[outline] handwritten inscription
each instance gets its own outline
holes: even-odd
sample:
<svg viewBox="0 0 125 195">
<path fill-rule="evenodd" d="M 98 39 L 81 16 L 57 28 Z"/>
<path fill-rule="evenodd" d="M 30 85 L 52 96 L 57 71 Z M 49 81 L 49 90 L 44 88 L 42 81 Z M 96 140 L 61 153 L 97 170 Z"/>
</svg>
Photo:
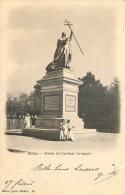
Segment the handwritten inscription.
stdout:
<svg viewBox="0 0 125 195">
<path fill-rule="evenodd" d="M 58 171 L 56 170 L 66 171 L 70 169 L 68 168 L 64 168 L 62 164 L 60 164 L 54 167 L 53 168 L 51 164 L 48 165 L 40 164 L 35 167 L 31 169 L 33 170 L 36 171 L 41 171 L 50 170 L 48 171 L 53 170 Z"/>
<path fill-rule="evenodd" d="M 21 178 L 22 179 L 16 180 L 18 181 L 12 180 L 8 180 L 5 182 L 5 186 L 3 190 L 1 191 L 6 192 L 11 192 L 9 191 L 14 192 L 18 191 L 16 192 L 18 192 L 19 188 L 21 192 L 25 191 L 23 192 L 29 191 L 26 189 L 29 185 L 31 187 L 36 182 L 32 180 L 26 181 L 25 180 Z"/>
<path fill-rule="evenodd" d="M 32 168 L 32 170 L 37 171 L 66 171 L 70 170 L 70 167 L 64 167 L 64 165 L 62 164 L 60 164 L 54 167 L 54 166 L 51 165 L 53 164 L 46 165 L 42 163 L 36 166 L 37 167 Z M 75 167 L 74 168 L 75 171 L 86 171 L 84 172 L 89 171 L 96 171 L 100 169 L 98 168 L 89 168 L 83 167 L 83 164 L 81 164 Z"/>
<path fill-rule="evenodd" d="M 78 165 L 73 168 L 65 166 L 62 164 L 61 163 L 55 166 L 54 166 L 50 163 L 51 164 L 47 164 L 42 163 L 30 169 L 33 171 L 61 171 L 68 172 L 70 170 L 74 170 L 76 172 L 80 172 L 85 174 L 87 172 L 95 172 L 95 179 L 92 181 L 91 181 L 93 185 L 95 185 L 110 179 L 118 174 L 118 170 L 115 166 L 114 168 L 114 163 L 112 168 L 111 166 L 111 170 L 104 173 L 97 167 L 98 168 L 88 168 L 84 166 L 86 165 L 80 164 Z M 9 180 L 5 181 L 4 188 L 2 191 L 3 192 L 29 192 L 28 186 L 29 188 L 30 186 L 30 192 L 35 192 L 32 188 L 35 182 L 36 181 L 31 180 L 27 181 L 21 178 L 22 179 L 16 180 Z"/>
<path fill-rule="evenodd" d="M 82 164 L 80 164 L 72 169 L 71 167 L 66 167 L 62 164 L 56 165 L 58 166 L 53 166 L 52 164 L 48 164 L 48 165 L 42 163 L 38 165 L 32 168 L 30 168 L 34 171 L 65 171 L 74 170 L 76 172 L 97 172 L 96 176 L 93 182 L 93 185 L 100 183 L 113 177 L 118 174 L 118 169 L 117 171 L 116 166 L 113 170 L 111 167 L 111 171 L 105 173 L 105 174 L 102 172 L 100 171 L 99 173 L 99 169 L 98 167 L 94 168 L 93 167 L 89 168 L 91 167 L 86 167 Z"/>
<path fill-rule="evenodd" d="M 117 171 L 116 166 L 114 169 L 109 172 L 105 173 L 105 174 L 102 172 L 100 172 L 98 173 L 96 179 L 95 177 L 95 181 L 94 185 L 100 183 L 113 177 L 118 174 L 118 169 Z"/>
<path fill-rule="evenodd" d="M 73 169 L 76 171 L 96 171 L 100 169 L 98 168 L 85 168 L 84 169 L 83 164 L 78 165 L 76 168 Z"/>
</svg>

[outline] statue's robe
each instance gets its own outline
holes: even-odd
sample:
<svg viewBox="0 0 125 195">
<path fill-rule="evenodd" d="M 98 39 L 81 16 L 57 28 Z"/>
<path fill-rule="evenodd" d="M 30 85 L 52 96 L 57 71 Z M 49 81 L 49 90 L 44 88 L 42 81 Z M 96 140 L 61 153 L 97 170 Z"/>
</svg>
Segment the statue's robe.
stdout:
<svg viewBox="0 0 125 195">
<path fill-rule="evenodd" d="M 64 67 L 69 68 L 70 66 L 70 64 L 72 56 L 71 44 L 70 43 L 71 39 L 70 38 L 66 38 L 66 39 L 61 38 L 59 39 L 58 39 L 57 43 L 57 47 L 54 55 L 54 59 L 46 68 L 47 71 L 50 71 L 61 68 L 62 67 Z"/>
</svg>

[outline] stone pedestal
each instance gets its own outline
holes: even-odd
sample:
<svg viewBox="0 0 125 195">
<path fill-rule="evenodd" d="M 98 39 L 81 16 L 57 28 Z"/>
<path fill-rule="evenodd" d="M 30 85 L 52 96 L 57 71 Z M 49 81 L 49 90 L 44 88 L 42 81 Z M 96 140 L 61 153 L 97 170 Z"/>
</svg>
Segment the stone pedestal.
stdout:
<svg viewBox="0 0 125 195">
<path fill-rule="evenodd" d="M 34 128 L 27 128 L 22 130 L 22 134 L 26 136 L 31 136 L 49 140 L 59 140 L 59 136 L 60 132 L 59 130 L 60 122 L 64 119 L 70 119 L 72 124 L 76 127 L 73 130 L 74 134 L 83 134 L 87 132 L 94 132 L 97 130 L 93 129 L 84 129 L 84 124 L 82 120 L 78 116 L 78 86 L 82 84 L 82 82 L 74 78 L 74 73 L 72 70 L 64 68 L 63 70 L 62 68 L 52 72 L 47 72 L 45 76 L 39 81 L 37 82 L 41 85 L 42 99 L 41 116 L 39 116 L 36 120 L 36 127 Z"/>
<path fill-rule="evenodd" d="M 74 78 L 74 72 L 71 70 L 66 68 L 62 68 L 56 71 L 48 72 L 47 71 L 46 76 L 44 76 L 40 81 L 36 81 L 41 85 L 42 99 L 41 116 L 38 117 L 36 121 L 36 128 L 51 129 L 59 129 L 60 121 L 61 123 L 62 118 L 66 119 L 70 119 L 72 124 L 76 127 L 74 130 L 82 130 L 84 127 L 83 121 L 78 116 L 78 86 L 82 84 L 82 82 Z"/>
</svg>

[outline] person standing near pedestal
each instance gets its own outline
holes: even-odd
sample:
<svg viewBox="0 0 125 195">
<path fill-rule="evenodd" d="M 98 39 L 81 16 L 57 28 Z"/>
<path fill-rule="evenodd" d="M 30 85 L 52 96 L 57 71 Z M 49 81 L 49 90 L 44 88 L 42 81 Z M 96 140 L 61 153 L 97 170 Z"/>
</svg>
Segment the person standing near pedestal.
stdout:
<svg viewBox="0 0 125 195">
<path fill-rule="evenodd" d="M 62 119 L 62 122 L 60 124 L 60 140 L 66 140 L 67 138 L 67 130 L 65 122 L 65 119 Z"/>
<path fill-rule="evenodd" d="M 73 125 L 72 127 L 70 120 L 67 119 L 67 123 L 66 121 L 67 125 L 66 124 L 68 131 L 68 140 L 74 141 L 75 140 L 73 134 L 72 130 L 74 127 Z"/>
<path fill-rule="evenodd" d="M 26 128 L 31 127 L 30 120 L 30 115 L 28 113 L 25 117 L 25 126 Z"/>
<path fill-rule="evenodd" d="M 64 121 L 63 130 L 64 136 L 64 140 L 68 140 L 68 131 L 65 120 Z"/>
<path fill-rule="evenodd" d="M 63 127 L 63 123 L 64 122 L 60 123 L 60 128 L 59 126 L 60 134 L 60 140 L 64 140 Z"/>
</svg>

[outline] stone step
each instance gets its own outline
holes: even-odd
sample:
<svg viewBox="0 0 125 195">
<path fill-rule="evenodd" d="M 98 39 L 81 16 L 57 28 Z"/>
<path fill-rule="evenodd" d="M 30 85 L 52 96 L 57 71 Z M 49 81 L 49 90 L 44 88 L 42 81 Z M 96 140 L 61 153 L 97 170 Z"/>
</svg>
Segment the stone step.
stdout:
<svg viewBox="0 0 125 195">
<path fill-rule="evenodd" d="M 96 129 L 81 129 L 83 130 L 79 129 L 75 130 L 74 128 L 73 133 L 76 134 L 81 134 L 88 133 L 92 133 L 96 132 Z"/>
<path fill-rule="evenodd" d="M 76 119 L 70 119 L 72 125 L 76 127 L 73 129 L 84 129 L 84 121 L 83 123 L 82 119 L 78 118 Z"/>
</svg>

